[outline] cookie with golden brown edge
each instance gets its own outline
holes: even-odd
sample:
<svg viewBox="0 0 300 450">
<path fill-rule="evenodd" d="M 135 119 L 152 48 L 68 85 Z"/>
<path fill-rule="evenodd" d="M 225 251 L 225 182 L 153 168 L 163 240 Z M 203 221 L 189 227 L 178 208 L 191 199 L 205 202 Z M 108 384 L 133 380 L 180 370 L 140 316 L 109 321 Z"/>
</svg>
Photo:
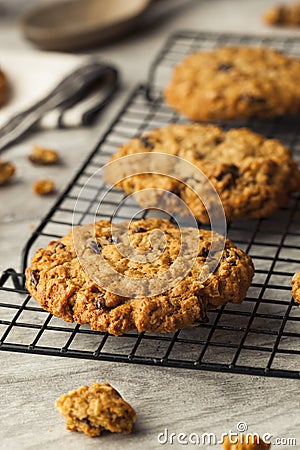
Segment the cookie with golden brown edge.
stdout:
<svg viewBox="0 0 300 450">
<path fill-rule="evenodd" d="M 296 272 L 292 279 L 292 294 L 296 302 L 300 303 L 300 272 Z"/>
<path fill-rule="evenodd" d="M 108 431 L 129 434 L 132 432 L 133 426 L 136 419 L 136 414 L 134 410 L 108 382 L 100 383 L 93 382 L 91 387 L 87 386 L 82 386 L 66 394 L 62 394 L 55 402 L 55 407 L 66 420 L 67 430 L 82 432 L 91 437 L 99 436 L 104 430 Z"/>
<path fill-rule="evenodd" d="M 140 332 L 172 332 L 188 326 L 196 326 L 206 320 L 206 312 L 228 302 L 239 303 L 244 299 L 252 279 L 254 270 L 251 258 L 235 246 L 231 241 L 216 233 L 195 228 L 178 228 L 169 221 L 151 218 L 112 225 L 107 221 L 99 221 L 92 225 L 76 227 L 66 236 L 55 242 L 51 242 L 46 248 L 38 250 L 26 272 L 26 286 L 30 293 L 44 309 L 69 322 L 76 321 L 80 324 L 89 324 L 93 330 L 106 331 L 114 335 L 121 335 L 135 328 Z M 105 273 L 97 275 L 99 256 L 116 272 L 109 276 Z M 122 246 L 128 239 L 136 253 L 134 257 L 125 255 Z M 159 283 L 165 274 L 170 277 L 170 287 L 160 291 Z M 131 282 L 141 284 L 141 292 L 137 294 L 131 290 Z M 126 287 L 118 291 L 120 277 L 126 277 Z M 147 290 L 148 282 L 154 287 L 155 295 Z M 94 282 L 100 278 L 107 283 L 108 289 L 104 288 L 102 283 Z M 214 253 L 210 251 L 213 245 L 221 250 Z M 112 229 L 118 232 L 118 239 L 113 238 Z M 140 262 L 141 255 L 147 258 Z M 159 285 L 155 291 L 155 283 Z M 175 266 L 180 269 L 175 272 Z"/>
<path fill-rule="evenodd" d="M 287 203 L 291 192 L 299 190 L 300 186 L 300 171 L 289 150 L 280 141 L 273 139 L 268 139 L 245 128 L 226 131 L 213 125 L 191 124 L 184 125 L 172 124 L 164 128 L 152 130 L 120 147 L 111 160 L 114 161 L 125 156 L 141 153 L 161 153 L 179 157 L 189 162 L 207 176 L 219 195 L 228 220 L 268 217 L 279 208 Z M 132 164 L 125 165 L 120 161 L 120 176 L 118 185 L 126 194 L 137 193 L 136 199 L 143 207 L 147 199 L 148 192 L 142 189 L 155 188 L 173 192 L 184 201 L 198 220 L 204 223 L 209 222 L 207 211 L 204 205 L 191 189 L 195 181 L 184 172 L 178 159 L 178 170 L 176 161 L 166 159 L 166 164 L 173 164 L 172 168 L 168 167 L 169 171 L 175 174 L 179 173 L 177 178 L 148 173 L 141 167 L 141 174 L 127 177 Z M 201 183 L 197 188 L 197 192 L 201 198 L 203 192 Z M 163 174 L 164 168 L 160 160 L 159 168 Z M 117 172 L 117 168 L 112 166 L 114 176 Z M 107 181 L 111 182 L 109 172 L 107 172 Z"/>
<path fill-rule="evenodd" d="M 182 61 L 174 70 L 172 78 L 164 93 L 166 102 L 176 110 L 193 120 L 203 121 L 237 119 L 241 119 L 253 117 L 271 117 L 289 114 L 296 114 L 300 112 L 300 61 L 270 48 L 254 47 L 222 47 L 215 50 L 191 54 Z"/>
</svg>

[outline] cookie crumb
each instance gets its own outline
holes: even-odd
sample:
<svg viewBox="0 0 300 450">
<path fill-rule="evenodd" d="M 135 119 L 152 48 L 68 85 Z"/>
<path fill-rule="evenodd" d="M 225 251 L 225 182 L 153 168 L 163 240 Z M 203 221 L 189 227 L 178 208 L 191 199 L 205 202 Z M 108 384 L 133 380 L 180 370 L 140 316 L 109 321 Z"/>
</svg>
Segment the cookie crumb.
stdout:
<svg viewBox="0 0 300 450">
<path fill-rule="evenodd" d="M 220 198 L 226 216 L 228 221 L 271 216 L 280 207 L 286 205 L 290 193 L 300 191 L 300 170 L 289 149 L 276 139 L 269 139 L 246 128 L 223 130 L 215 125 L 193 124 L 170 124 L 168 126 L 147 131 L 147 139 L 151 142 L 152 148 L 148 150 L 140 138 L 135 138 L 118 148 L 110 161 L 120 160 L 119 169 L 105 168 L 104 175 L 108 184 L 115 184 L 117 173 L 122 174 L 118 179 L 118 187 L 124 190 L 127 195 L 134 194 L 136 200 L 142 207 L 149 206 L 150 197 L 147 189 L 156 189 L 156 193 L 151 195 L 151 206 L 162 206 L 163 197 L 159 192 L 159 188 L 164 195 L 168 190 L 183 200 L 184 208 L 177 201 L 169 199 L 167 207 L 185 216 L 185 208 L 189 207 L 193 215 L 202 223 L 210 223 L 206 208 L 192 189 L 202 195 L 203 189 L 193 177 L 197 176 L 195 170 L 193 176 L 184 177 L 184 166 L 175 165 L 173 170 L 178 172 L 178 180 L 156 174 L 143 174 L 148 154 L 153 162 L 157 151 L 183 158 L 193 164 L 194 168 L 207 176 L 214 186 Z M 138 158 L 134 163 L 139 166 L 139 174 L 133 176 L 130 162 L 124 163 L 122 157 L 135 155 L 133 154 L 144 153 L 144 159 Z M 169 171 L 173 164 L 171 157 L 166 156 L 164 162 L 160 159 L 161 174 L 165 163 L 165 170 Z M 241 99 L 247 105 L 261 101 L 260 97 L 255 98 L 245 94 Z"/>
<path fill-rule="evenodd" d="M 33 192 L 36 194 L 41 196 L 50 194 L 54 192 L 55 190 L 55 184 L 52 180 L 46 179 L 42 179 L 44 180 L 39 180 L 34 183 L 33 186 Z"/>
<path fill-rule="evenodd" d="M 300 2 L 296 2 L 298 3 L 283 5 L 279 5 L 268 10 L 264 15 L 264 20 L 267 24 L 272 25 L 282 26 L 289 27 L 295 27 L 300 26 Z"/>
<path fill-rule="evenodd" d="M 259 436 L 255 435 L 240 435 L 237 439 L 235 436 L 232 440 L 229 436 L 225 436 L 224 439 L 223 446 L 224 450 L 267 450 L 271 448 L 271 444 L 263 441 Z"/>
<path fill-rule="evenodd" d="M 46 165 L 54 165 L 59 163 L 59 157 L 58 153 L 54 150 L 40 147 L 41 146 L 34 146 L 33 149 L 32 153 L 28 154 L 28 159 L 35 165 L 45 166 Z"/>
<path fill-rule="evenodd" d="M 5 162 L 0 160 L 0 186 L 4 185 L 8 180 L 12 178 L 12 177 L 15 173 L 16 170 L 14 165 L 13 164 L 9 162 Z"/>
<path fill-rule="evenodd" d="M 87 386 L 82 386 L 66 394 L 62 394 L 55 402 L 55 407 L 66 420 L 66 428 L 71 431 L 75 431 L 82 432 L 91 437 L 99 436 L 103 430 L 114 432 L 121 432 L 127 434 L 131 434 L 136 417 L 136 414 L 134 410 L 109 383 L 105 382 L 100 384 L 94 381 L 91 387 Z"/>
</svg>

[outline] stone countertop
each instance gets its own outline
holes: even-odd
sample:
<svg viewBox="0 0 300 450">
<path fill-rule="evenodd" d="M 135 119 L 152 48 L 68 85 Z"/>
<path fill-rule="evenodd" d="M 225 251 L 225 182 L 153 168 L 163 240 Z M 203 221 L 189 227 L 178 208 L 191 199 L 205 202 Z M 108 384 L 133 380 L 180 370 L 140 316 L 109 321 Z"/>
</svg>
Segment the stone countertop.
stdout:
<svg viewBox="0 0 300 450">
<path fill-rule="evenodd" d="M 238 375 L 171 369 L 105 362 L 100 362 L 0 352 L 1 370 L 0 394 L 2 400 L 0 438 L 0 449 L 86 449 L 103 448 L 109 450 L 125 449 L 196 448 L 192 445 L 182 446 L 177 442 L 163 446 L 158 443 L 156 436 L 167 428 L 170 433 L 215 433 L 219 435 L 229 429 L 236 430 L 236 423 L 243 421 L 248 424 L 251 431 L 262 433 L 268 432 L 280 437 L 294 437 L 298 439 L 298 446 L 290 448 L 300 448 L 299 384 L 297 380 L 263 378 Z M 56 149 L 63 155 L 64 165 L 50 170 L 61 191 L 96 143 L 120 108 L 129 91 L 138 83 L 146 79 L 150 63 L 171 32 L 180 29 L 188 29 L 258 33 L 300 34 L 296 31 L 267 29 L 261 21 L 261 15 L 265 8 L 273 4 L 273 0 L 196 0 L 170 3 L 170 9 L 175 8 L 174 13 L 160 16 L 155 22 L 116 43 L 94 51 L 119 67 L 122 74 L 123 88 L 113 102 L 101 115 L 94 126 L 87 129 L 42 131 L 30 136 L 4 153 L 3 158 L 14 161 L 19 172 L 13 184 L 0 190 L 0 271 L 10 266 L 19 269 L 21 249 L 35 227 L 53 204 L 56 197 L 38 198 L 31 193 L 31 184 L 34 179 L 47 173 L 41 168 L 39 173 L 28 163 L 26 157 L 33 143 Z M 64 421 L 53 408 L 54 401 L 61 393 L 96 380 L 111 382 L 136 409 L 138 418 L 133 436 L 106 435 L 98 439 L 90 439 L 83 435 L 65 431 Z M 0 62 L 2 48 L 20 51 L 31 49 L 31 45 L 23 40 L 16 26 L 10 22 L 2 22 L 0 30 Z M 273 448 L 288 448 L 283 446 Z"/>
</svg>

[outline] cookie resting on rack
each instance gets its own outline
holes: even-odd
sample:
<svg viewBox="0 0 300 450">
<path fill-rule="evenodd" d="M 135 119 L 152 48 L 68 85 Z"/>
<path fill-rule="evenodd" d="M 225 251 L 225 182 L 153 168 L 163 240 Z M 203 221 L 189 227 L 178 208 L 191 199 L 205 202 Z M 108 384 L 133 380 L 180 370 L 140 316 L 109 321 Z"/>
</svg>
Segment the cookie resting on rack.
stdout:
<svg viewBox="0 0 300 450">
<path fill-rule="evenodd" d="M 296 302 L 300 303 L 300 272 L 296 272 L 292 279 L 292 294 Z"/>
<path fill-rule="evenodd" d="M 148 131 L 139 138 L 134 138 L 118 149 L 111 162 L 126 156 L 141 153 L 162 153 L 182 158 L 192 164 L 196 169 L 192 175 L 185 172 L 189 169 L 177 158 L 166 158 L 162 160 L 161 156 L 157 156 L 159 173 L 147 173 L 146 169 L 151 163 L 149 158 L 138 159 L 131 158 L 126 165 L 126 157 L 119 161 L 119 165 L 108 165 L 106 171 L 106 180 L 124 190 L 127 195 L 134 193 L 135 200 L 143 207 L 149 207 L 149 192 L 148 187 L 157 189 L 157 198 L 151 198 L 151 206 L 159 206 L 161 192 L 169 191 L 177 195 L 188 206 L 195 217 L 204 224 L 209 222 L 207 207 L 200 200 L 203 194 L 208 195 L 203 182 L 197 175 L 197 171 L 206 175 L 220 197 L 227 220 L 246 219 L 268 217 L 280 207 L 287 204 L 290 192 L 300 190 L 300 171 L 289 150 L 278 140 L 266 138 L 245 128 L 225 131 L 215 125 L 189 124 L 172 124 L 167 127 Z M 136 175 L 129 176 L 133 164 L 138 170 Z M 165 176 L 166 173 L 171 173 L 173 177 Z M 138 166 L 140 159 L 144 165 Z M 195 176 L 200 179 L 196 184 Z M 180 204 L 179 201 L 174 209 Z"/>
<path fill-rule="evenodd" d="M 176 110 L 193 120 L 205 121 L 216 120 L 239 119 L 254 117 L 271 117 L 289 114 L 295 114 L 300 112 L 300 61 L 270 48 L 256 47 L 222 47 L 215 50 L 194 53 L 185 58 L 174 70 L 172 78 L 164 93 L 167 103 Z"/>
<path fill-rule="evenodd" d="M 89 324 L 93 330 L 106 331 L 114 335 L 121 335 L 136 328 L 140 332 L 172 332 L 188 326 L 196 326 L 207 320 L 206 315 L 208 309 L 214 309 L 229 302 L 240 303 L 245 297 L 253 276 L 254 269 L 251 258 L 230 241 L 217 233 L 195 228 L 178 228 L 168 220 L 150 218 L 113 225 L 108 221 L 100 221 L 93 224 L 76 227 L 66 236 L 37 251 L 33 258 L 31 266 L 26 269 L 27 289 L 44 309 L 69 322 L 75 321 L 81 324 Z M 120 286 L 125 279 L 125 288 Z"/>
<path fill-rule="evenodd" d="M 109 383 L 106 382 L 101 384 L 94 382 L 91 387 L 87 386 L 82 386 L 77 389 L 61 395 L 55 402 L 55 407 L 66 420 L 67 430 L 82 432 L 91 437 L 99 436 L 104 430 L 114 432 L 128 434 L 132 432 L 133 426 L 136 419 L 136 414 L 134 410 Z"/>
</svg>

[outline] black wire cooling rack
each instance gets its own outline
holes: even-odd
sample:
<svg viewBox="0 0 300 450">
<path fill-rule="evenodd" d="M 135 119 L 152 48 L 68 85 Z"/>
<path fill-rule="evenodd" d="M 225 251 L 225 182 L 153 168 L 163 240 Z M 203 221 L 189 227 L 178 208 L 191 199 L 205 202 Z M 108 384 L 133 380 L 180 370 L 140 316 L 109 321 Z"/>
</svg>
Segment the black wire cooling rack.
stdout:
<svg viewBox="0 0 300 450">
<path fill-rule="evenodd" d="M 291 277 L 300 267 L 300 196 L 295 194 L 287 205 L 269 219 L 234 222 L 229 224 L 228 235 L 238 246 L 251 255 L 256 268 L 255 277 L 244 302 L 240 305 L 229 304 L 209 314 L 209 322 L 198 327 L 182 330 L 176 333 L 161 334 L 132 332 L 120 337 L 93 331 L 86 326 L 66 323 L 41 309 L 34 299 L 30 297 L 24 288 L 24 276 L 11 269 L 6 270 L 0 279 L 0 350 L 8 351 L 123 362 L 162 366 L 281 377 L 300 378 L 300 310 L 291 297 Z M 124 198 L 122 192 L 112 189 L 98 211 L 98 203 L 106 186 L 101 179 L 95 177 L 78 201 L 74 218 L 73 213 L 78 195 L 88 178 L 110 158 L 120 144 L 148 129 L 163 126 L 170 122 L 186 122 L 163 103 L 161 92 L 173 66 L 187 54 L 194 50 L 212 48 L 224 44 L 269 45 L 300 57 L 300 39 L 288 38 L 253 37 L 236 35 L 180 32 L 170 38 L 151 68 L 149 85 L 136 88 L 98 146 L 92 153 L 26 244 L 23 256 L 23 268 L 27 266 L 30 258 L 36 249 L 67 233 L 72 225 L 92 222 L 95 218 L 110 219 L 113 210 Z M 229 126 L 247 126 L 268 136 L 279 138 L 292 149 L 296 159 L 300 162 L 300 138 L 299 117 L 260 121 L 254 120 L 233 124 Z M 131 201 L 125 202 L 117 210 L 118 220 L 131 219 L 140 208 Z M 152 212 L 146 212 L 143 216 L 149 216 Z"/>
</svg>

